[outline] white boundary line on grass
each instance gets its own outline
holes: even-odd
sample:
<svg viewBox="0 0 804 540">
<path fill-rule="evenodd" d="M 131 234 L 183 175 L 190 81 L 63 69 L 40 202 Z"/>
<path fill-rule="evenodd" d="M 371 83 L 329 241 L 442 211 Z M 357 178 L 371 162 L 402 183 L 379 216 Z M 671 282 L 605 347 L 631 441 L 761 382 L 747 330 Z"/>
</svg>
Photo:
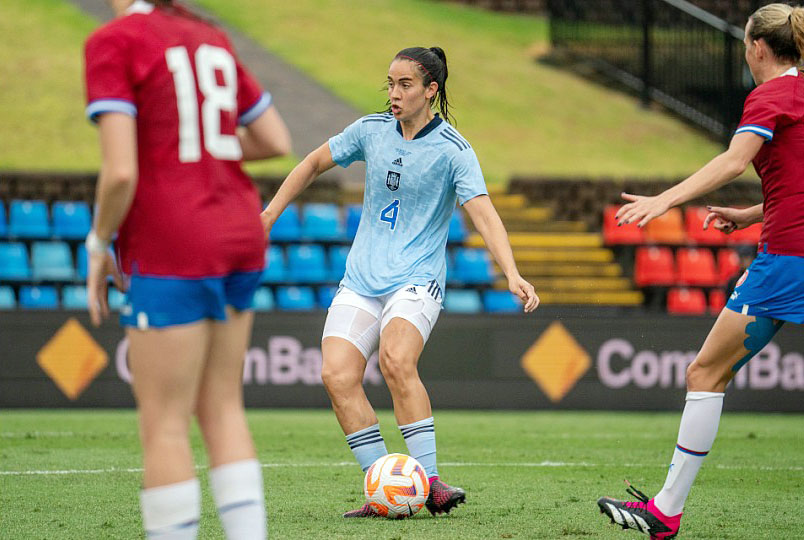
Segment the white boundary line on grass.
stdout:
<svg viewBox="0 0 804 540">
<path fill-rule="evenodd" d="M 543 461 L 541 462 L 494 462 L 490 463 L 474 462 L 444 462 L 439 465 L 447 467 L 491 467 L 536 468 L 577 468 L 624 467 L 628 468 L 643 467 L 664 467 L 666 465 L 627 463 L 598 464 L 586 462 L 565 462 Z M 143 468 L 120 468 L 112 467 L 103 469 L 34 470 L 18 471 L 0 471 L 0 476 L 34 476 L 67 475 L 84 475 L 122 473 L 143 473 Z M 315 468 L 352 467 L 357 466 L 353 461 L 346 462 L 320 463 L 263 463 L 262 468 Z M 777 467 L 771 466 L 747 466 L 721 465 L 715 464 L 714 468 L 721 470 L 747 470 L 758 471 L 795 472 L 804 471 L 804 466 Z M 207 467 L 196 467 L 201 470 Z"/>
</svg>

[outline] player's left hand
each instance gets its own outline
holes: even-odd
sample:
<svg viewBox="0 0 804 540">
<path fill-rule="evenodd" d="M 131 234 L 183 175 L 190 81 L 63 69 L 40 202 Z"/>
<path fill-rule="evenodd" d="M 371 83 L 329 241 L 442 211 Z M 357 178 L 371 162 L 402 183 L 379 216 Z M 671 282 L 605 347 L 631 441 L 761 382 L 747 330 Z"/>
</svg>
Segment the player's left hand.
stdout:
<svg viewBox="0 0 804 540">
<path fill-rule="evenodd" d="M 619 225 L 624 225 L 636 222 L 638 227 L 642 228 L 651 220 L 660 216 L 667 212 L 671 206 L 664 201 L 661 195 L 655 196 L 643 196 L 631 194 L 623 192 L 621 196 L 630 203 L 623 205 L 615 215 Z"/>
<path fill-rule="evenodd" d="M 123 292 L 124 284 L 122 276 L 117 267 L 114 256 L 108 251 L 101 254 L 97 253 L 90 254 L 88 258 L 87 293 L 88 308 L 92 324 L 97 327 L 101 324 L 102 320 L 109 317 L 108 292 L 108 285 L 107 276 L 111 275 L 117 288 Z"/>
<path fill-rule="evenodd" d="M 533 311 L 538 307 L 540 300 L 534 289 L 533 285 L 520 276 L 517 276 L 509 280 L 509 289 L 513 294 L 517 295 L 524 305 L 524 312 L 528 313 Z"/>
<path fill-rule="evenodd" d="M 270 216 L 266 210 L 260 213 L 260 217 L 265 234 L 266 239 L 269 239 L 271 229 L 275 221 L 275 219 Z"/>
</svg>

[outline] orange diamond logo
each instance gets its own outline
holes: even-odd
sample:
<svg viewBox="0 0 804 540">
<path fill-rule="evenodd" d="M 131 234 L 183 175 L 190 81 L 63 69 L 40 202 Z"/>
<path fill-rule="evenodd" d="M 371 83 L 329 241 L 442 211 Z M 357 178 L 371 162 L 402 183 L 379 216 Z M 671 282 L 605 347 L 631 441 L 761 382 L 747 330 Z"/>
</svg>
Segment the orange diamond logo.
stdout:
<svg viewBox="0 0 804 540">
<path fill-rule="evenodd" d="M 577 382 L 591 366 L 591 358 L 559 321 L 554 321 L 522 357 L 521 364 L 526 373 L 536 382 L 549 399 L 555 403 L 559 402 L 574 386 Z"/>
<path fill-rule="evenodd" d="M 108 364 L 108 355 L 95 341 L 79 322 L 71 317 L 42 348 L 37 355 L 37 363 L 69 399 L 75 400 Z"/>
</svg>

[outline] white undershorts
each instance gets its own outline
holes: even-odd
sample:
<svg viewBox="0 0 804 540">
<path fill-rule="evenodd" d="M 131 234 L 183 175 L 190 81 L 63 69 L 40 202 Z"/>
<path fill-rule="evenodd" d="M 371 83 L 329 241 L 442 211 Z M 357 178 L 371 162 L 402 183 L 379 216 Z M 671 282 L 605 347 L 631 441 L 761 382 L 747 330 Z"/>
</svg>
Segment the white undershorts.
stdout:
<svg viewBox="0 0 804 540">
<path fill-rule="evenodd" d="M 398 317 L 408 321 L 418 329 L 425 344 L 439 315 L 441 308 L 441 289 L 432 281 L 429 285 L 407 285 L 396 291 L 379 297 L 364 296 L 342 286 L 332 301 L 325 323 L 322 340 L 330 336 L 343 338 L 356 346 L 367 360 L 379 346 L 380 333 L 393 318 Z"/>
</svg>

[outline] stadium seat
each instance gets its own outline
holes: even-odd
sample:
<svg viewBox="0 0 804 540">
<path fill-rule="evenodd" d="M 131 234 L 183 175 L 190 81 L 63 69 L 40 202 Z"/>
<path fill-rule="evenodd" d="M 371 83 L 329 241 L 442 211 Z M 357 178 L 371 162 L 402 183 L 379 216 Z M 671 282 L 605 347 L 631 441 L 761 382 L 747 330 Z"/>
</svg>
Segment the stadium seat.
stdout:
<svg viewBox="0 0 804 540">
<path fill-rule="evenodd" d="M 0 310 L 5 310 L 14 309 L 16 306 L 16 299 L 13 288 L 9 286 L 0 286 Z"/>
<path fill-rule="evenodd" d="M 709 249 L 705 248 L 701 249 L 693 248 L 680 248 L 676 254 L 677 272 L 678 283 L 685 285 L 712 286 L 719 284 L 720 280 L 718 273 L 716 269 L 714 257 Z"/>
<path fill-rule="evenodd" d="M 304 311 L 316 309 L 316 303 L 312 288 L 308 287 L 299 287 L 291 286 L 289 287 L 278 287 L 276 291 L 276 304 L 279 309 L 293 311 Z"/>
<path fill-rule="evenodd" d="M 719 281 L 720 285 L 726 283 L 741 270 L 740 259 L 737 251 L 730 249 L 722 249 L 718 251 L 717 260 L 717 264 Z"/>
<path fill-rule="evenodd" d="M 270 288 L 266 287 L 260 287 L 255 293 L 253 301 L 253 307 L 255 311 L 272 311 L 275 307 L 275 303 L 273 294 Z"/>
<path fill-rule="evenodd" d="M 19 305 L 21 308 L 32 309 L 57 309 L 59 306 L 58 294 L 55 288 L 51 286 L 23 286 L 20 290 Z"/>
<path fill-rule="evenodd" d="M 271 245 L 266 252 L 266 260 L 265 267 L 261 279 L 261 283 L 281 283 L 287 281 L 287 267 L 284 253 L 282 247 Z"/>
<path fill-rule="evenodd" d="M 78 246 L 76 256 L 76 274 L 79 279 L 85 281 L 87 277 L 88 265 L 88 260 L 85 243 L 80 243 Z"/>
<path fill-rule="evenodd" d="M 444 297 L 444 307 L 446 311 L 454 313 L 478 313 L 482 311 L 483 307 L 479 293 L 475 290 L 461 289 L 448 289 Z"/>
<path fill-rule="evenodd" d="M 685 223 L 687 239 L 691 243 L 703 245 L 724 245 L 727 241 L 727 235 L 710 225 L 708 229 L 703 230 L 703 224 L 709 212 L 705 207 L 690 206 L 685 209 Z"/>
<path fill-rule="evenodd" d="M 362 205 L 346 205 L 346 235 L 349 240 L 354 240 L 359 224 L 362 211 Z"/>
<path fill-rule="evenodd" d="M 324 286 L 318 288 L 317 294 L 318 306 L 324 309 L 328 309 L 331 305 L 332 301 L 338 290 L 338 287 L 332 286 Z"/>
<path fill-rule="evenodd" d="M 350 249 L 348 246 L 333 246 L 328 249 L 329 271 L 329 280 L 332 281 L 339 282 L 344 277 L 347 257 Z"/>
<path fill-rule="evenodd" d="M 15 200 L 11 202 L 10 210 L 9 235 L 13 237 L 30 238 L 48 238 L 51 234 L 51 230 L 46 202 L 39 200 L 34 201 L 20 200 Z"/>
<path fill-rule="evenodd" d="M 621 205 L 609 205 L 604 209 L 603 218 L 603 231 L 604 243 L 607 245 L 632 245 L 644 243 L 645 239 L 644 231 L 635 224 L 632 224 L 619 226 L 615 216 Z"/>
<path fill-rule="evenodd" d="M 489 283 L 493 280 L 493 277 L 490 260 L 488 254 L 485 249 L 463 248 L 458 248 L 455 253 L 454 277 L 457 282 L 474 284 Z"/>
<path fill-rule="evenodd" d="M 725 306 L 727 301 L 726 298 L 726 293 L 721 289 L 712 289 L 709 293 L 709 313 L 713 315 L 719 314 Z"/>
<path fill-rule="evenodd" d="M 57 201 L 52 206 L 53 232 L 54 236 L 61 238 L 72 239 L 81 239 L 85 238 L 91 227 L 91 217 L 88 204 L 84 202 L 69 202 Z"/>
<path fill-rule="evenodd" d="M 49 280 L 66 281 L 74 279 L 75 275 L 73 264 L 72 255 L 69 247 L 65 242 L 56 241 L 52 242 L 34 242 L 32 249 L 32 270 L 33 278 L 37 280 Z"/>
<path fill-rule="evenodd" d="M 339 207 L 335 204 L 331 203 L 308 203 L 303 208 L 302 232 L 301 233 L 303 239 L 310 241 L 339 241 L 345 239 L 344 227 L 341 222 Z"/>
<path fill-rule="evenodd" d="M 0 238 L 5 238 L 8 234 L 7 218 L 6 211 L 4 203 L 0 200 Z"/>
<path fill-rule="evenodd" d="M 270 238 L 272 241 L 283 242 L 298 242 L 301 238 L 301 228 L 298 209 L 296 204 L 292 202 L 278 218 L 271 229 Z"/>
<path fill-rule="evenodd" d="M 522 306 L 517 297 L 507 290 L 487 290 L 483 292 L 483 305 L 486 312 L 493 313 L 518 313 L 522 310 Z"/>
<path fill-rule="evenodd" d="M 69 309 L 82 310 L 87 308 L 87 290 L 85 286 L 65 286 L 62 290 L 62 307 L 65 309 Z"/>
<path fill-rule="evenodd" d="M 729 244 L 737 245 L 738 244 L 751 244 L 756 245 L 760 240 L 762 229 L 762 223 L 758 223 L 743 229 L 737 230 L 727 236 L 727 240 Z"/>
<path fill-rule="evenodd" d="M 704 292 L 700 289 L 691 289 L 690 288 L 673 288 L 668 291 L 667 302 L 667 310 L 669 314 L 686 315 L 702 315 L 706 313 L 707 309 L 707 301 Z"/>
<path fill-rule="evenodd" d="M 464 219 L 464 214 L 462 210 L 456 207 L 453 212 L 449 224 L 448 239 L 448 243 L 462 243 L 466 239 L 467 231 Z"/>
<path fill-rule="evenodd" d="M 26 246 L 22 243 L 13 242 L 11 243 L 0 243 L 0 280 L 22 280 L 30 278 L 31 272 L 28 259 L 28 254 Z"/>
<path fill-rule="evenodd" d="M 680 208 L 672 208 L 663 215 L 650 221 L 644 228 L 645 238 L 647 242 L 658 244 L 671 244 L 676 245 L 685 243 L 686 240 L 683 225 L 682 214 Z"/>
<path fill-rule="evenodd" d="M 641 287 L 658 285 L 662 286 L 673 285 L 676 280 L 675 268 L 672 251 L 666 247 L 647 246 L 637 247 L 635 265 L 635 282 L 637 286 Z"/>
<path fill-rule="evenodd" d="M 328 279 L 325 253 L 323 247 L 317 244 L 309 245 L 291 245 L 287 247 L 288 265 L 288 281 L 296 283 L 315 283 L 324 282 Z"/>
</svg>

